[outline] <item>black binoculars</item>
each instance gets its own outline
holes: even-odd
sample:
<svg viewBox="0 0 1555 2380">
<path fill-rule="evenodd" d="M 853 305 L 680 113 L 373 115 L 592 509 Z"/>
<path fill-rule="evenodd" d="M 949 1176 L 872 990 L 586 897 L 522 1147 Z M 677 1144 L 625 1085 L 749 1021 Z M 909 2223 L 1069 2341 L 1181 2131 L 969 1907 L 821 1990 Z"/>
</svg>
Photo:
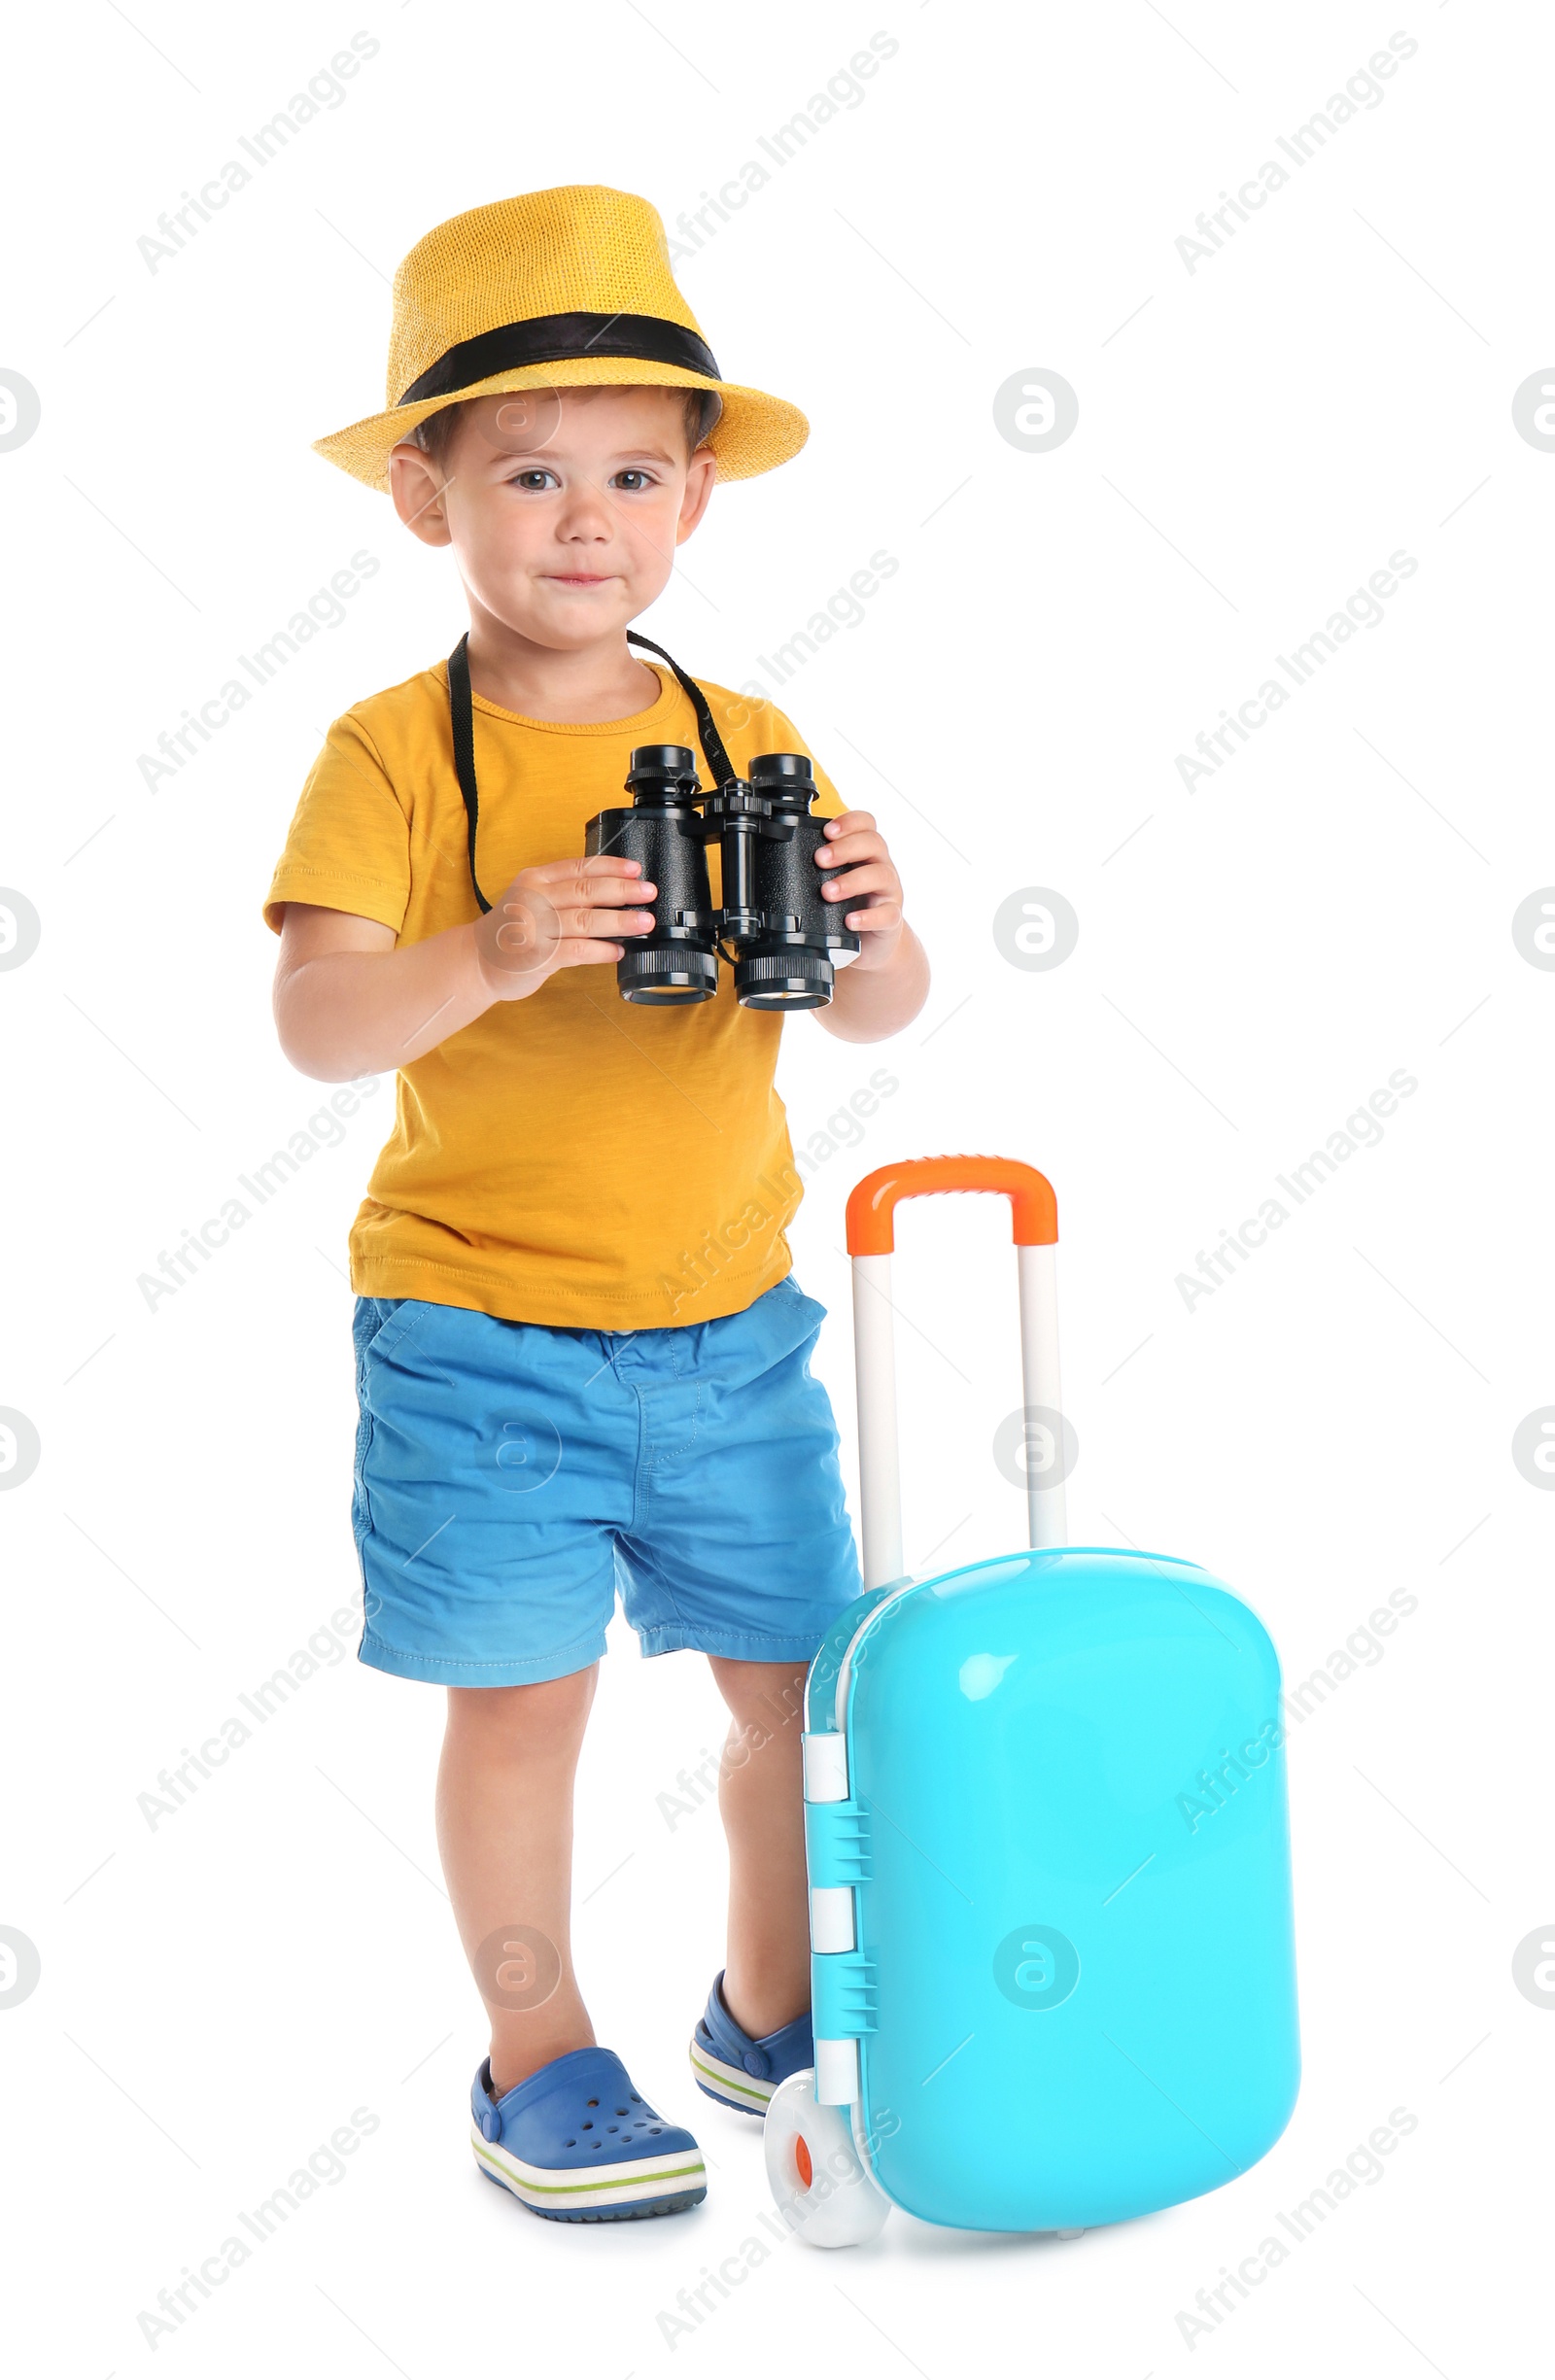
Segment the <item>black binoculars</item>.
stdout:
<svg viewBox="0 0 1555 2380">
<path fill-rule="evenodd" d="M 731 779 L 705 793 L 699 785 L 693 752 L 685 746 L 658 745 L 634 748 L 626 786 L 633 806 L 605 810 L 587 823 L 586 855 L 609 853 L 639 861 L 643 880 L 656 887 L 651 930 L 632 939 L 616 968 L 620 996 L 639 1005 L 690 1005 L 716 995 L 720 952 L 732 962 L 740 1004 L 757 1010 L 814 1009 L 831 1002 L 838 954 L 858 952 L 859 937 L 844 928 L 836 906 L 823 901 L 824 876 L 812 856 L 825 839 L 821 822 L 808 814 L 816 790 L 809 757 L 789 752 L 753 758 L 748 780 Z M 712 904 L 706 846 L 718 842 L 723 906 Z"/>
</svg>

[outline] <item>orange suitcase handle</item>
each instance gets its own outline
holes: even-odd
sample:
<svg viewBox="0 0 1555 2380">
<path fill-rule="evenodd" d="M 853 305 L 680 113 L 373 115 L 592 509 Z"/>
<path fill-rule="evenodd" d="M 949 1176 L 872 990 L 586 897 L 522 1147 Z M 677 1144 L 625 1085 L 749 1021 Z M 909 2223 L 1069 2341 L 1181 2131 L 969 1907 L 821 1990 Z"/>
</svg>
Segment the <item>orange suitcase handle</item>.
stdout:
<svg viewBox="0 0 1555 2380">
<path fill-rule="evenodd" d="M 963 1155 L 913 1159 L 882 1167 L 866 1176 L 851 1192 L 847 1205 L 847 1247 L 850 1256 L 891 1255 L 894 1250 L 894 1210 L 901 1199 L 945 1192 L 985 1191 L 1007 1195 L 1012 1202 L 1013 1241 L 1018 1246 L 1055 1245 L 1057 1238 L 1056 1199 L 1049 1182 L 1037 1169 L 1021 1161 L 999 1157 Z"/>
</svg>

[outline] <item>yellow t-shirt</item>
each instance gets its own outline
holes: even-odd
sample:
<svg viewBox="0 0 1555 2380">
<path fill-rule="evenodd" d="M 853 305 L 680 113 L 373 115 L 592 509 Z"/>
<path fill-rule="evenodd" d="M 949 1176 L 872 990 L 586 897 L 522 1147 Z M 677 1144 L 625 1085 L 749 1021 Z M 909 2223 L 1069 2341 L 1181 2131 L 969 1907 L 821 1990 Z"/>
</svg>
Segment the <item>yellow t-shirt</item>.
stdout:
<svg viewBox="0 0 1555 2380">
<path fill-rule="evenodd" d="M 741 1008 L 725 964 L 716 998 L 685 1009 L 633 1006 L 619 999 L 610 964 L 560 970 L 531 998 L 500 1004 L 398 1073 L 395 1130 L 380 1155 L 350 1237 L 352 1286 L 359 1294 L 416 1298 L 550 1326 L 626 1330 L 696 1322 L 743 1310 L 791 1269 L 785 1232 L 802 1193 L 774 1075 L 782 1017 Z M 408 944 L 474 918 L 465 810 L 453 763 L 446 667 L 442 662 L 358 705 L 335 722 L 303 789 L 263 913 L 277 933 L 290 900 L 378 919 Z M 689 700 L 666 669 L 657 700 L 633 717 L 599 724 L 526 719 L 473 695 L 480 886 L 494 902 L 521 868 L 582 853 L 586 821 L 600 810 L 629 802 L 623 788 L 634 745 L 675 742 L 693 748 L 704 784 L 709 780 Z M 807 749 L 781 711 L 709 684 L 705 691 L 737 772 L 763 751 Z M 843 805 L 818 767 L 813 815 L 837 814 Z M 717 845 L 708 851 L 717 901 Z"/>
</svg>

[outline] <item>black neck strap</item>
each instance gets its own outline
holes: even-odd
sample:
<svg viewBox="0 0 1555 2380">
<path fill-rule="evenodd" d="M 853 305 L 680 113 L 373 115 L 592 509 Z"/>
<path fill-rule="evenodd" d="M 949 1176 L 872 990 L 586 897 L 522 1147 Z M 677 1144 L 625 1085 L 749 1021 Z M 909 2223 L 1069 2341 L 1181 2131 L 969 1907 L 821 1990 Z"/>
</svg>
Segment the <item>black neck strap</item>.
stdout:
<svg viewBox="0 0 1555 2380">
<path fill-rule="evenodd" d="M 719 786 L 738 778 L 717 729 L 706 695 L 700 684 L 685 672 L 663 647 L 631 630 L 625 633 L 629 642 L 653 653 L 668 666 L 689 700 L 695 712 L 702 748 L 715 784 Z"/>
<path fill-rule="evenodd" d="M 466 813 L 468 865 L 472 889 L 481 913 L 488 914 L 492 906 L 480 889 L 475 866 L 478 809 L 473 735 L 473 710 L 467 653 L 467 631 L 449 657 L 447 667 L 454 763 Z M 706 694 L 662 646 L 629 629 L 628 641 L 657 655 L 667 665 L 693 706 L 703 751 L 716 786 L 721 786 L 738 778 L 714 721 Z"/>
</svg>

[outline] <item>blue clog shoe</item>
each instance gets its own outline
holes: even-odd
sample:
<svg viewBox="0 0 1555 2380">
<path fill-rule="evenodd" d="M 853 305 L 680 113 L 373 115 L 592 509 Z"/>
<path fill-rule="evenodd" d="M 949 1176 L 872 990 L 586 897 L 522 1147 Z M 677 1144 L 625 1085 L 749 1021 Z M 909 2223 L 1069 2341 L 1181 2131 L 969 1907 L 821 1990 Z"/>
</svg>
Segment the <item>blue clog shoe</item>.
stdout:
<svg viewBox="0 0 1555 2380">
<path fill-rule="evenodd" d="M 814 2064 L 812 2021 L 809 2012 L 760 2040 L 751 2037 L 735 2021 L 722 1997 L 722 1971 L 712 1984 L 706 2012 L 696 2026 L 690 2047 L 691 2065 L 699 2088 L 721 2103 L 763 2117 L 776 2087 L 791 2073 Z"/>
<path fill-rule="evenodd" d="M 492 2099 L 490 2060 L 483 2061 L 472 2086 L 472 2147 L 482 2173 L 538 2215 L 557 2221 L 595 2222 L 671 2214 L 692 2207 L 706 2196 L 706 2174 L 700 2148 L 689 2131 L 668 2122 L 636 2091 L 618 2055 L 596 2045 L 559 2055 L 496 2101 Z"/>
</svg>

